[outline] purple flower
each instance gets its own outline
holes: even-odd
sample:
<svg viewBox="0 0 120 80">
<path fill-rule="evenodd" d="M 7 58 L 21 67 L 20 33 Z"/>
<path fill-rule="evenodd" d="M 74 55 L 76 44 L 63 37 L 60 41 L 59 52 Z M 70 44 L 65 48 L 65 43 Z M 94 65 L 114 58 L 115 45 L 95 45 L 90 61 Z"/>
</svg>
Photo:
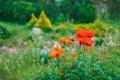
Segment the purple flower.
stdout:
<svg viewBox="0 0 120 80">
<path fill-rule="evenodd" d="M 8 48 L 8 52 L 11 53 L 18 53 L 18 50 L 15 48 Z"/>
<path fill-rule="evenodd" d="M 105 36 L 104 38 L 104 42 L 108 42 L 110 40 L 109 37 L 110 36 Z"/>
<path fill-rule="evenodd" d="M 18 47 L 19 46 L 22 44 L 23 41 L 24 40 L 21 39 L 17 40 Z"/>
</svg>

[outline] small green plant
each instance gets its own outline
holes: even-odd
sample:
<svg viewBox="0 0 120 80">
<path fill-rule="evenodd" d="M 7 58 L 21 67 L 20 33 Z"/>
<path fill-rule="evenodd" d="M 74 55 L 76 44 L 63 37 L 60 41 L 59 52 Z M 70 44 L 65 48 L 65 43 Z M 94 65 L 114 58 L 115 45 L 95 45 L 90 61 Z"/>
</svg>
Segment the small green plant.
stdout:
<svg viewBox="0 0 120 80">
<path fill-rule="evenodd" d="M 10 37 L 10 33 L 7 29 L 0 25 L 0 39 L 6 39 Z"/>
</svg>

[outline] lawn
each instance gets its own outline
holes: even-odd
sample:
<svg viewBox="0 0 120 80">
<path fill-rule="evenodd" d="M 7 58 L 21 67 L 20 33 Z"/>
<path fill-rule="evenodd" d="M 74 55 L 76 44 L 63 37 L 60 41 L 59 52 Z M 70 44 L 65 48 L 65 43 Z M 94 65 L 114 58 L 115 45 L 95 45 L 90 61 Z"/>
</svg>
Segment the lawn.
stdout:
<svg viewBox="0 0 120 80">
<path fill-rule="evenodd" d="M 119 22 L 111 21 L 107 22 L 110 24 L 111 28 L 111 32 L 107 33 L 103 36 L 101 37 L 97 36 L 95 40 L 105 39 L 105 35 L 106 36 L 110 37 L 106 43 L 104 40 L 102 44 L 95 45 L 90 47 L 85 45 L 80 45 L 77 43 L 78 41 L 76 37 L 76 33 L 77 31 L 72 28 L 70 22 L 62 23 L 67 27 L 65 28 L 66 29 L 62 28 L 60 29 L 56 27 L 59 25 L 53 25 L 53 30 L 48 32 L 40 31 L 40 33 L 36 34 L 36 31 L 33 30 L 26 25 L 21 25 L 16 23 L 4 22 L 0 22 L 0 25 L 6 27 L 9 31 L 11 36 L 7 39 L 0 39 L 0 80 L 120 80 L 120 34 L 120 24 Z M 63 56 L 59 55 L 55 57 L 49 54 L 58 50 L 56 49 L 60 49 L 62 55 Z M 63 38 L 72 40 L 74 41 L 70 42 L 65 43 Z M 59 39 L 62 38 L 62 41 Z M 114 30 L 117 29 L 117 31 Z"/>
</svg>

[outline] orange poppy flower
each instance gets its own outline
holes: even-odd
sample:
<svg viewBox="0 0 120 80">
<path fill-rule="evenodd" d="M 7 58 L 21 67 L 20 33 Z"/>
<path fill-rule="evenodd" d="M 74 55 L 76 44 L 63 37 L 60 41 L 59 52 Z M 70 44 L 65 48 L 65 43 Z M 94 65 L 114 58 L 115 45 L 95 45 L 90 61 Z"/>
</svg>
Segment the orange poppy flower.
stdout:
<svg viewBox="0 0 120 80">
<path fill-rule="evenodd" d="M 60 47 L 59 46 L 56 46 L 52 49 L 56 51 L 60 50 Z"/>
<path fill-rule="evenodd" d="M 48 55 L 49 58 L 55 57 L 57 55 L 53 52 L 49 52 Z"/>
<path fill-rule="evenodd" d="M 66 42 L 66 38 L 64 37 L 62 37 L 58 39 L 60 40 L 58 41 L 62 42 Z"/>
<path fill-rule="evenodd" d="M 55 52 L 58 53 L 62 54 L 64 51 L 63 49 L 59 50 Z"/>
<path fill-rule="evenodd" d="M 69 39 L 65 42 L 68 44 L 73 44 L 73 41 L 70 39 Z"/>
<path fill-rule="evenodd" d="M 72 57 L 76 57 L 77 53 L 76 52 L 72 52 L 71 55 Z"/>
<path fill-rule="evenodd" d="M 84 49 L 85 53 L 86 52 L 90 51 L 90 46 L 85 46 Z"/>
</svg>

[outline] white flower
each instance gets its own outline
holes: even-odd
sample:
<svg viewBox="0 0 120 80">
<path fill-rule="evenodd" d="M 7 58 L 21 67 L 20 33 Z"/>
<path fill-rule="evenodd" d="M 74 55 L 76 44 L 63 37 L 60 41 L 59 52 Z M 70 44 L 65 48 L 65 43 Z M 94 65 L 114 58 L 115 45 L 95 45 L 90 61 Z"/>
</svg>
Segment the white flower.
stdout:
<svg viewBox="0 0 120 80">
<path fill-rule="evenodd" d="M 7 47 L 6 46 L 2 46 L 2 48 L 1 49 L 5 51 L 7 50 Z"/>
<path fill-rule="evenodd" d="M 112 47 L 116 45 L 113 41 L 109 41 L 111 42 L 106 43 L 106 45 L 111 46 L 112 46 Z"/>
<path fill-rule="evenodd" d="M 33 34 L 42 34 L 43 33 L 41 29 L 39 28 L 33 28 L 32 31 Z"/>
</svg>

